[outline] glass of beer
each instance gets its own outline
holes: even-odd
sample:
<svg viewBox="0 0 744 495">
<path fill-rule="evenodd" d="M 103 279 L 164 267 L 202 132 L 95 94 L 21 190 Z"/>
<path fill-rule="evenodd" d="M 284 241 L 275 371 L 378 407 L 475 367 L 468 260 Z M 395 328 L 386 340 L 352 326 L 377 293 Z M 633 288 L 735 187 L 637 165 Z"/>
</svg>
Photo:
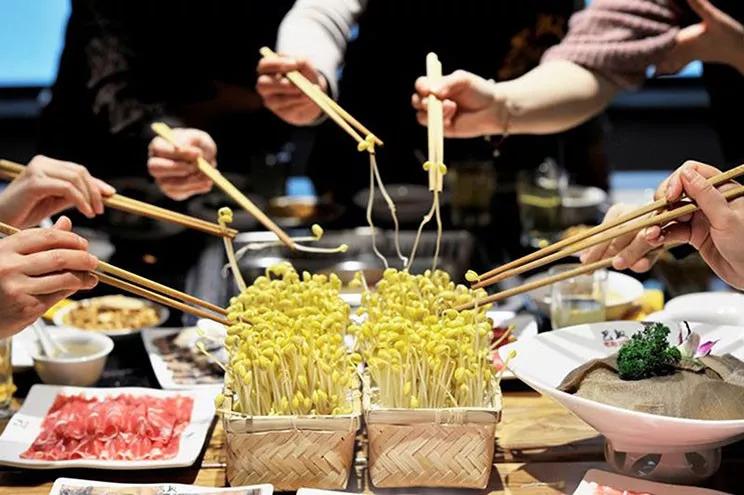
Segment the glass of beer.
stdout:
<svg viewBox="0 0 744 495">
<path fill-rule="evenodd" d="M 606 305 L 605 301 L 607 289 L 607 271 L 599 270 L 593 273 L 581 275 L 555 283 L 551 289 L 551 322 L 553 329 L 588 323 L 602 322 L 606 320 Z M 550 268 L 549 275 L 554 275 L 578 268 L 580 264 L 563 264 Z"/>
<path fill-rule="evenodd" d="M 517 175 L 516 189 L 522 227 L 524 244 L 536 248 L 540 248 L 558 240 L 562 229 L 561 214 L 561 204 L 568 182 L 566 173 L 553 159 L 547 159 L 535 170 L 528 170 L 522 171 Z"/>
</svg>

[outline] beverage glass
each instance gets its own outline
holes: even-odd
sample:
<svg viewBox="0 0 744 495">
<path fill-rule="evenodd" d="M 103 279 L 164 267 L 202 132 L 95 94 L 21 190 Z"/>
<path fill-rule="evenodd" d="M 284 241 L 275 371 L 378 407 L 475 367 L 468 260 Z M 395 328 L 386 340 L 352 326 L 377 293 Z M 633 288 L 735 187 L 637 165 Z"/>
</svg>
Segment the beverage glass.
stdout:
<svg viewBox="0 0 744 495">
<path fill-rule="evenodd" d="M 536 170 L 524 170 L 517 175 L 516 188 L 523 234 L 524 244 L 537 248 L 543 247 L 558 240 L 562 229 L 561 214 L 561 202 L 568 184 L 566 172 L 557 165 L 555 161 L 548 159 L 541 164 Z"/>
<path fill-rule="evenodd" d="M 593 273 L 581 275 L 555 283 L 551 288 L 551 322 L 553 329 L 582 324 L 606 321 L 606 305 L 605 301 L 607 289 L 607 271 L 599 270 Z M 549 275 L 556 275 L 577 268 L 580 264 L 566 264 L 556 266 L 550 269 Z"/>
<path fill-rule="evenodd" d="M 13 382 L 12 355 L 12 337 L 0 339 L 0 417 L 8 417 L 11 413 L 10 407 L 15 387 Z"/>
</svg>

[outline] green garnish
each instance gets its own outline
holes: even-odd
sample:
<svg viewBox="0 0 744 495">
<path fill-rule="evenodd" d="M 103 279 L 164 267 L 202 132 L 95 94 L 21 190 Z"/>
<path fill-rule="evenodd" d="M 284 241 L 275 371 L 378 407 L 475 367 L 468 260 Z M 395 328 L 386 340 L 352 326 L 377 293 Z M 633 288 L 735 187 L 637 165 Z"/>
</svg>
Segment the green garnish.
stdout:
<svg viewBox="0 0 744 495">
<path fill-rule="evenodd" d="M 638 380 L 652 377 L 672 374 L 675 370 L 675 365 L 681 360 L 681 352 L 675 347 L 670 345 L 667 339 L 670 332 L 669 328 L 659 323 L 655 323 L 648 326 L 641 332 L 634 334 L 630 340 L 623 345 L 619 351 L 617 359 L 618 370 L 620 378 L 624 380 Z"/>
</svg>

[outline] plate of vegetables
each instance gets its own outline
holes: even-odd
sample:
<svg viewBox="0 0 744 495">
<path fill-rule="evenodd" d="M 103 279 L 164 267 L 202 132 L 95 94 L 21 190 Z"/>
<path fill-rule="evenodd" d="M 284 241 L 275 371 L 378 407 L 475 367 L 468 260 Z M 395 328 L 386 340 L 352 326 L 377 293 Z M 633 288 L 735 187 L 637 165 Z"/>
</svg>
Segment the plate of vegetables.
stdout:
<svg viewBox="0 0 744 495">
<path fill-rule="evenodd" d="M 744 438 L 743 383 L 736 377 L 744 368 L 744 330 L 738 327 L 702 324 L 684 324 L 677 328 L 655 323 L 617 321 L 574 326 L 509 343 L 498 350 L 502 358 L 515 354 L 507 367 L 520 379 L 538 391 L 562 404 L 605 436 L 608 442 L 607 460 L 622 472 L 630 468 L 621 462 L 648 461 L 642 454 L 653 453 L 661 458 L 677 455 L 677 467 L 661 466 L 656 474 L 649 470 L 648 478 L 669 481 L 698 481 L 714 473 L 720 462 L 720 447 Z M 694 453 L 706 462 L 702 473 L 680 472 L 679 467 L 688 465 L 686 459 Z"/>
</svg>

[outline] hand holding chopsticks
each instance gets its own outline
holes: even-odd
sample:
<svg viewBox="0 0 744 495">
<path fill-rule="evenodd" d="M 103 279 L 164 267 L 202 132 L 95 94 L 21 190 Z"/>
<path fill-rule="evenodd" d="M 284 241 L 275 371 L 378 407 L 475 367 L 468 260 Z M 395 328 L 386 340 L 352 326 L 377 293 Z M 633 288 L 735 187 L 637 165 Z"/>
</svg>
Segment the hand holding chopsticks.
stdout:
<svg viewBox="0 0 744 495">
<path fill-rule="evenodd" d="M 473 280 L 475 287 L 484 287 L 592 247 L 651 226 L 666 226 L 676 219 L 695 214 L 705 216 L 684 224 L 674 223 L 664 229 L 668 232 L 663 239 L 668 242 L 688 242 L 701 251 L 703 257 L 719 275 L 736 287 L 744 287 L 744 252 L 739 248 L 744 238 L 744 206 L 735 200 L 744 196 L 744 186 L 729 184 L 725 190 L 720 191 L 714 186 L 723 184 L 744 173 L 744 164 L 723 174 L 712 168 L 707 169 L 707 179 L 695 170 L 695 165 L 686 165 L 675 180 L 681 180 L 686 194 L 693 202 L 682 202 L 674 209 L 660 210 L 671 203 L 666 199 L 659 200 L 613 220 L 525 257 L 491 271 Z M 608 258 L 587 264 L 575 270 L 503 291 L 483 299 L 477 304 L 494 302 L 575 276 L 611 266 L 614 259 Z M 654 211 L 658 213 L 640 220 L 635 220 Z M 711 173 L 711 169 L 718 173 Z"/>
<path fill-rule="evenodd" d="M 100 280 L 107 284 L 156 302 L 202 318 L 207 318 L 223 324 L 228 324 L 224 317 L 226 310 L 215 305 L 132 273 L 104 262 L 99 262 L 97 267 L 90 272 Z M 22 232 L 14 227 L 0 222 L 0 233 L 9 237 Z M 44 236 L 40 230 L 38 236 Z"/>
<path fill-rule="evenodd" d="M 150 218 L 177 224 L 212 235 L 219 237 L 236 237 L 237 231 L 233 229 L 225 229 L 217 224 L 159 207 L 117 194 L 114 194 L 103 198 L 103 204 L 107 207 Z M 26 169 L 23 165 L 6 160 L 0 160 L 0 178 L 12 181 L 16 180 Z"/>
</svg>

